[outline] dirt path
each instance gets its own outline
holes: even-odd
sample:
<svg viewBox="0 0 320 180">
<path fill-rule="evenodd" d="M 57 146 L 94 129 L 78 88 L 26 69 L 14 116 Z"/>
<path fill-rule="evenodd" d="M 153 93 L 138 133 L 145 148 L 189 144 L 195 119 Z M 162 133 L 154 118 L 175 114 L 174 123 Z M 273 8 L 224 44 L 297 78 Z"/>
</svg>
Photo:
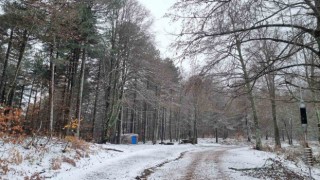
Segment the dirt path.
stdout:
<svg viewBox="0 0 320 180">
<path fill-rule="evenodd" d="M 232 179 L 228 175 L 223 169 L 222 162 L 223 156 L 227 154 L 229 149 L 233 149 L 236 147 L 212 147 L 210 148 L 201 149 L 194 151 L 185 153 L 183 157 L 176 161 L 171 162 L 161 167 L 153 169 L 154 173 L 147 177 L 148 180 L 164 179 L 183 180 L 199 180 L 197 179 L 206 180 L 210 180 L 217 179 L 222 180 L 227 179 L 225 180 Z"/>
<path fill-rule="evenodd" d="M 218 179 L 229 179 L 228 177 L 223 171 L 221 164 L 221 159 L 225 153 L 227 153 L 228 148 L 222 148 L 224 149 L 216 150 L 210 150 L 199 152 L 193 152 L 189 154 L 192 158 L 192 162 L 189 165 L 186 170 L 186 174 L 183 179 L 189 180 L 200 179 L 213 179 L 211 178 Z M 214 175 L 214 177 L 211 176 Z"/>
</svg>

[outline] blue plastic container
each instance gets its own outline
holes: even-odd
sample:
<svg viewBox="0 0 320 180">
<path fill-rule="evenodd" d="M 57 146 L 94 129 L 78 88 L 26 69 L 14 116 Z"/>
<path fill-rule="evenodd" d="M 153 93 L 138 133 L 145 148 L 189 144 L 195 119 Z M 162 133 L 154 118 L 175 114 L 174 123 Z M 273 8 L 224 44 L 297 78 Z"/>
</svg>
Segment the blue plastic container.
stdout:
<svg viewBox="0 0 320 180">
<path fill-rule="evenodd" d="M 131 140 L 132 144 L 137 144 L 137 136 L 133 136 L 131 137 L 132 139 Z"/>
</svg>

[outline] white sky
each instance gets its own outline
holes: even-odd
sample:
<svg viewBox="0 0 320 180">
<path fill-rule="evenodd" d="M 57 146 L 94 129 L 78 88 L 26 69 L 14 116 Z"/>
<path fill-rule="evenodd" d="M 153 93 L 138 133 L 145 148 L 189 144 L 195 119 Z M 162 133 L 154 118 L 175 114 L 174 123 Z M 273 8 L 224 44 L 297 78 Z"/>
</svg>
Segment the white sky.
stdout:
<svg viewBox="0 0 320 180">
<path fill-rule="evenodd" d="M 145 6 L 145 8 L 149 10 L 154 18 L 154 24 L 151 31 L 154 32 L 157 45 L 157 47 L 161 52 L 161 56 L 164 58 L 173 56 L 174 53 L 167 48 L 174 39 L 174 36 L 168 34 L 175 31 L 174 25 L 170 23 L 170 19 L 169 18 L 165 18 L 163 17 L 168 10 L 176 1 L 177 0 L 138 0 L 141 4 Z"/>
<path fill-rule="evenodd" d="M 177 0 L 138 0 L 145 8 L 149 10 L 151 14 L 154 18 L 154 24 L 152 27 L 151 31 L 154 32 L 155 36 L 156 44 L 157 49 L 159 49 L 161 53 L 161 57 L 164 58 L 168 57 L 169 58 L 174 59 L 176 54 L 173 50 L 169 48 L 170 43 L 174 41 L 175 37 L 172 35 L 170 35 L 170 33 L 174 33 L 179 31 L 180 28 L 178 24 L 175 24 L 170 22 L 170 18 L 164 18 L 163 16 L 167 13 L 169 9 Z M 177 65 L 180 69 L 184 77 L 187 77 L 194 72 L 191 72 L 194 65 L 194 64 L 188 61 L 176 61 L 176 67 Z"/>
</svg>

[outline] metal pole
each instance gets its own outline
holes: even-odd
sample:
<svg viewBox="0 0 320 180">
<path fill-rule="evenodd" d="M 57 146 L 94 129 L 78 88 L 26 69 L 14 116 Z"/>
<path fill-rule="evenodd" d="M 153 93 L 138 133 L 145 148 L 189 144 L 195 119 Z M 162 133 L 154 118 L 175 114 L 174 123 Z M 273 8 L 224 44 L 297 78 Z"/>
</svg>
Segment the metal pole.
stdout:
<svg viewBox="0 0 320 180">
<path fill-rule="evenodd" d="M 300 108 L 301 122 L 304 133 L 304 146 L 305 146 L 304 150 L 305 160 L 307 165 L 309 169 L 309 178 L 312 179 L 311 168 L 313 164 L 313 161 L 312 150 L 309 146 L 307 140 L 307 120 L 306 107 L 301 96 Z"/>
</svg>

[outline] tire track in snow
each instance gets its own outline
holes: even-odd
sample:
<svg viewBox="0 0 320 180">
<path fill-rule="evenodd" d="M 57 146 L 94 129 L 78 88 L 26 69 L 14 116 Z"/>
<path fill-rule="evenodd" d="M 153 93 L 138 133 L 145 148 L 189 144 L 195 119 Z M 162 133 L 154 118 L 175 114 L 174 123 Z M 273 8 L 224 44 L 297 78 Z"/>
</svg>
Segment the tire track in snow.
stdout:
<svg viewBox="0 0 320 180">
<path fill-rule="evenodd" d="M 215 179 L 230 179 L 223 172 L 221 165 L 221 157 L 226 153 L 229 148 L 222 148 L 224 149 L 213 151 L 214 150 L 210 150 L 199 152 L 191 152 L 193 153 L 189 155 L 192 156 L 192 160 L 191 164 L 187 168 L 185 177 L 183 179 L 187 180 L 202 179 L 206 179 L 210 180 L 214 178 Z M 212 176 L 214 173 L 214 177 Z"/>
<path fill-rule="evenodd" d="M 183 157 L 187 151 L 183 152 L 182 152 L 179 157 L 178 157 L 175 159 L 169 161 L 165 161 L 155 166 L 144 170 L 142 174 L 142 175 L 136 177 L 137 180 L 146 180 L 155 170 L 155 169 L 163 166 L 168 163 L 175 161 L 177 161 L 182 158 L 183 158 Z"/>
<path fill-rule="evenodd" d="M 176 145 L 168 147 L 162 146 L 155 146 L 149 149 L 145 149 L 125 154 L 123 154 L 118 157 L 107 159 L 99 165 L 94 167 L 86 167 L 83 171 L 73 172 L 64 176 L 63 175 L 64 179 L 72 179 L 91 180 L 95 179 L 104 180 L 132 180 L 136 178 L 142 172 L 150 167 L 160 167 L 167 163 L 171 162 L 177 159 L 177 157 L 183 156 L 183 152 L 195 149 L 197 147 L 191 146 L 184 146 Z"/>
<path fill-rule="evenodd" d="M 194 180 L 199 179 L 203 180 L 226 179 L 231 179 L 226 173 L 222 165 L 223 156 L 229 151 L 227 150 L 238 148 L 236 147 L 214 147 L 209 147 L 201 147 L 200 146 L 198 150 L 187 152 L 180 160 L 165 164 L 165 166 L 153 169 L 155 172 L 152 173 L 148 179 L 151 180 Z"/>
</svg>

